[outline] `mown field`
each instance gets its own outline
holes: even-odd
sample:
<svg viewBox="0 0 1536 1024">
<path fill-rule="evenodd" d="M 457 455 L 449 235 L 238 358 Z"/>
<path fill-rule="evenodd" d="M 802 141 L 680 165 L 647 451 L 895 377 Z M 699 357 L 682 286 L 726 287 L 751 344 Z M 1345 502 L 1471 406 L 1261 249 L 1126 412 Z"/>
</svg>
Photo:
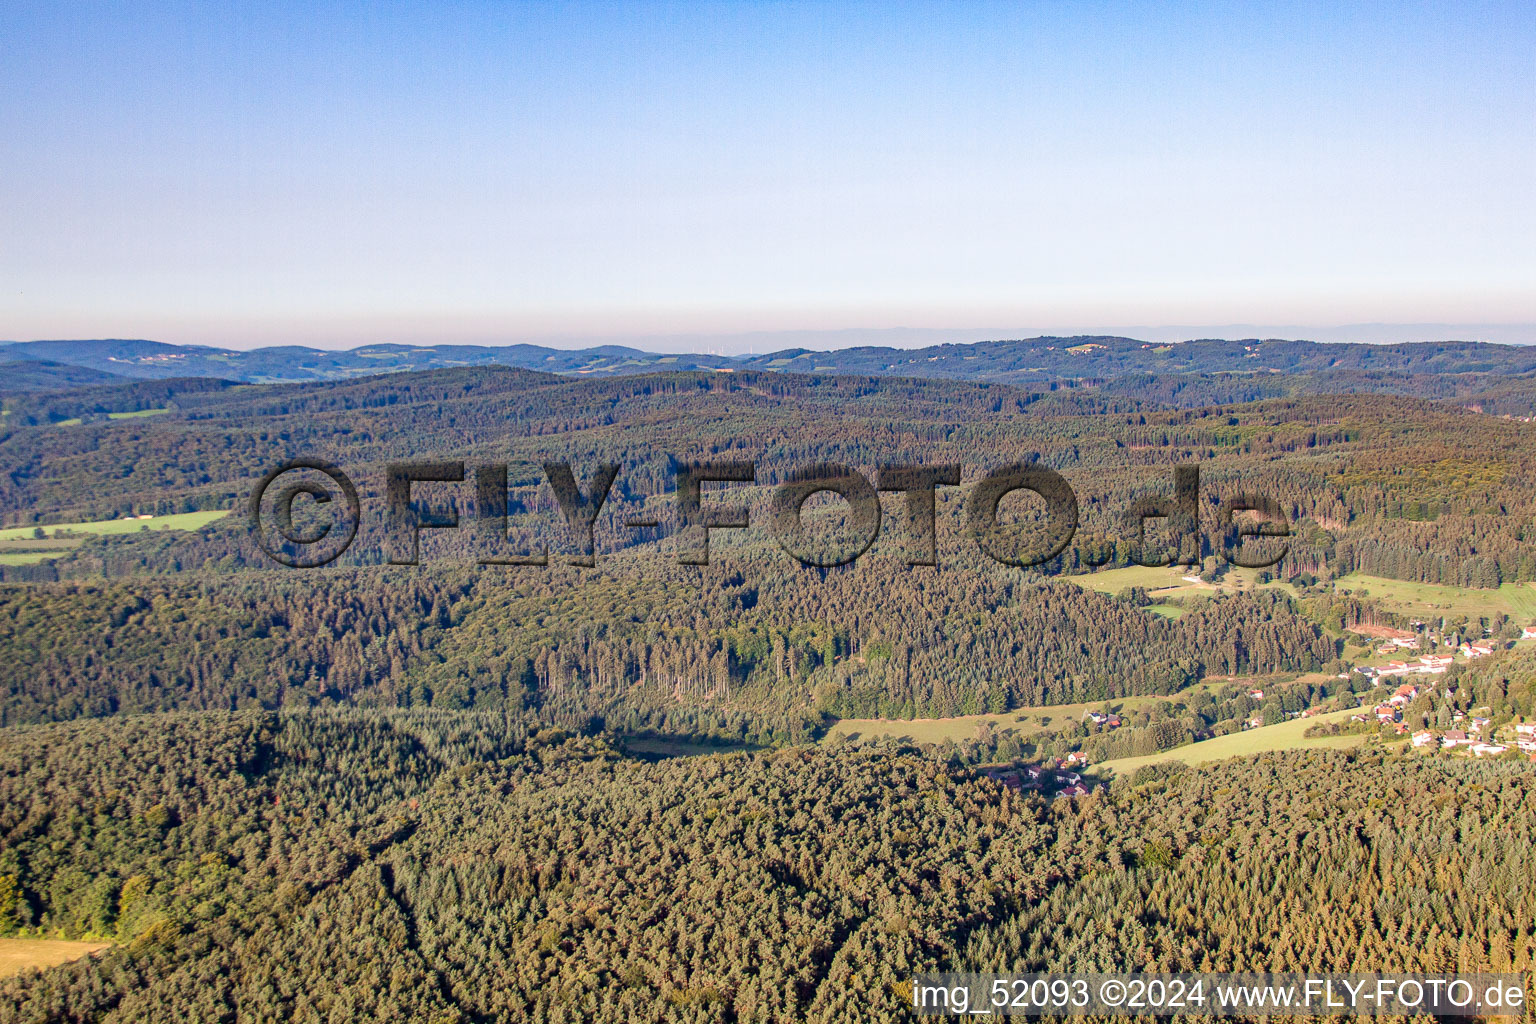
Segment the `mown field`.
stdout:
<svg viewBox="0 0 1536 1024">
<path fill-rule="evenodd" d="M 18 938 L 0 938 L 0 978 L 14 976 L 32 968 L 47 968 L 70 962 L 110 947 L 111 943 Z"/>
<path fill-rule="evenodd" d="M 1351 709 L 1290 720 L 1280 724 L 1245 731 L 1175 748 L 1150 755 L 1105 761 L 1090 768 L 1091 773 L 1104 776 L 1112 771 L 1119 774 L 1127 774 L 1145 765 L 1174 761 L 1192 764 L 1272 751 L 1322 748 L 1343 749 L 1359 746 L 1366 739 L 1364 735 L 1321 737 L 1307 737 L 1303 734 L 1313 725 L 1324 722 L 1343 722 L 1358 711 Z"/>
</svg>

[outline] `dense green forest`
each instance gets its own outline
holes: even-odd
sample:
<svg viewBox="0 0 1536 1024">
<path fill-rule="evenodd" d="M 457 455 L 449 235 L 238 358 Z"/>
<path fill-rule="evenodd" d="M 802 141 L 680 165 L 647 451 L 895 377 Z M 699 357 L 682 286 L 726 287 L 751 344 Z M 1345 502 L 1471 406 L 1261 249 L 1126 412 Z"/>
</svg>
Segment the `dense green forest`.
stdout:
<svg viewBox="0 0 1536 1024">
<path fill-rule="evenodd" d="M 1202 549 L 1210 555 L 1228 550 L 1220 524 L 1221 503 L 1244 493 L 1275 499 L 1294 531 L 1282 572 L 1340 575 L 1357 572 L 1472 588 L 1536 579 L 1536 559 L 1526 541 L 1536 496 L 1528 424 L 1444 400 L 1376 395 L 1317 395 L 1175 409 L 1138 390 L 1025 389 L 1001 384 L 867 377 L 672 373 L 590 381 L 498 367 L 391 375 L 343 383 L 224 388 L 202 381 L 160 381 L 11 398 L 0 439 L 9 472 L 0 479 L 0 501 L 10 527 L 242 506 L 258 476 L 294 455 L 325 458 L 356 479 L 364 504 L 362 534 L 343 558 L 345 565 L 384 562 L 384 466 L 411 458 L 509 465 L 509 509 L 515 538 L 560 546 L 567 530 L 539 464 L 566 459 L 583 480 L 602 462 L 622 467 L 596 526 L 601 552 L 666 540 L 622 527 L 622 518 L 640 511 L 668 513 L 678 463 L 689 460 L 751 459 L 758 469 L 746 500 L 761 512 L 772 487 L 801 465 L 834 461 L 866 472 L 889 463 L 960 464 L 962 486 L 940 489 L 940 542 L 947 562 L 973 549 L 961 544 L 963 497 L 984 472 L 1018 461 L 1037 461 L 1060 471 L 1077 493 L 1081 523 L 1075 540 L 1045 572 L 1079 572 L 1094 564 L 1125 565 L 1134 555 L 1122 517 L 1137 498 L 1171 492 L 1174 466 L 1200 466 Z M 96 540 L 44 566 L 6 566 L 6 577 L 28 579 L 268 565 L 238 516 L 196 534 Z M 436 552 L 472 555 L 470 530 L 434 539 Z M 469 483 L 436 499 L 469 508 Z M 165 408 L 164 414 L 112 420 L 106 414 Z"/>
<path fill-rule="evenodd" d="M 1530 970 L 1536 950 L 1535 778 L 1525 765 L 1310 751 L 1206 768 L 1144 770 L 1090 797 L 1050 802 L 1020 794 L 915 750 L 869 745 L 712 755 L 648 764 L 622 758 L 599 737 L 567 734 L 500 712 L 170 713 L 7 730 L 0 751 L 0 928 L 113 937 L 108 954 L 0 985 L 0 1019 L 22 1021 L 411 1020 L 844 1021 L 904 1019 L 911 974 L 925 970 Z"/>
<path fill-rule="evenodd" d="M 1277 578 L 1311 584 L 1354 572 L 1482 589 L 1536 578 L 1527 511 L 1536 511 L 1527 424 L 1424 398 L 1345 394 L 1177 409 L 1122 391 L 871 377 L 673 373 L 584 380 L 497 367 L 407 373 L 336 383 L 227 387 L 177 378 L 34 394 L 15 401 L 0 434 L 12 470 L 0 482 L 13 527 L 218 508 L 238 511 L 200 529 L 76 537 L 69 549 L 1 566 L 0 631 L 7 651 L 0 721 L 13 723 L 176 708 L 240 708 L 359 702 L 382 706 L 535 707 L 643 728 L 754 742 L 801 734 L 822 716 L 937 717 L 1131 695 L 1175 693 L 1203 677 L 1321 670 L 1340 654 L 1339 631 L 1280 592 L 1227 596 L 1169 621 L 1130 601 L 1083 591 L 1060 578 L 1129 564 L 1139 551 L 1122 518 L 1138 499 L 1171 494 L 1174 466 L 1200 466 L 1199 550 L 1209 558 L 1232 552 L 1220 503 L 1245 492 L 1272 496 L 1291 524 Z M 889 463 L 960 464 L 962 485 L 937 489 L 936 568 L 906 564 L 915 538 L 893 493 L 875 545 L 851 566 L 810 570 L 778 548 L 765 524 L 772 489 L 797 466 L 835 461 L 868 474 Z M 356 479 L 363 509 L 357 539 L 332 567 L 283 570 L 256 548 L 241 510 L 258 476 L 293 454 L 324 457 Z M 1028 459 L 1058 468 L 1077 493 L 1080 528 L 1062 555 L 1034 569 L 1007 567 L 981 555 L 967 531 L 966 505 L 984 471 Z M 385 465 L 413 457 L 508 465 L 508 539 L 494 542 L 476 527 L 475 484 L 422 486 L 417 504 L 460 512 L 460 529 L 422 531 L 421 566 L 386 567 Z M 749 506 L 753 527 L 715 534 L 710 566 L 682 566 L 674 484 L 681 461 L 752 459 L 757 478 L 721 498 Z M 604 461 L 621 467 L 595 526 L 596 566 L 571 565 L 572 536 L 539 463 L 565 459 L 582 482 Z M 488 553 L 551 551 L 549 568 L 475 565 Z M 837 521 L 836 508 L 818 507 L 807 522 Z M 627 529 L 633 515 L 658 520 L 658 529 Z M 151 417 L 99 418 L 148 408 L 167 410 Z"/>
<path fill-rule="evenodd" d="M 780 594 L 713 568 L 702 586 L 676 571 L 671 579 L 505 580 L 472 573 L 428 574 L 401 567 L 322 575 L 316 582 L 268 573 L 229 577 L 0 587 L 0 647 L 12 656 L 0 664 L 0 721 L 5 724 L 151 710 L 269 708 L 340 702 L 457 708 L 515 706 L 646 720 L 679 705 L 766 712 L 774 726 L 799 712 L 939 717 L 1019 706 L 1174 692 L 1203 676 L 1317 669 L 1334 657 L 1335 644 L 1279 594 L 1257 593 L 1208 602 L 1177 621 L 1149 615 L 1133 604 L 1061 583 L 973 585 L 962 590 L 893 586 L 878 604 L 859 600 L 868 583 L 852 573 Z"/>
</svg>

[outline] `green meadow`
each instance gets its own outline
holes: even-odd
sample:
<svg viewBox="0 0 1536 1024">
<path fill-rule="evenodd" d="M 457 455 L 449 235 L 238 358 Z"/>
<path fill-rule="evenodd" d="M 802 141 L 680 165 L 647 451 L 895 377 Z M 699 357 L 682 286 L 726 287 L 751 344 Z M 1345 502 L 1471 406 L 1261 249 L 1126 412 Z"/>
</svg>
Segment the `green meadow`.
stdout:
<svg viewBox="0 0 1536 1024">
<path fill-rule="evenodd" d="M 1001 713 L 966 716 L 944 719 L 840 719 L 823 736 L 823 742 L 838 737 L 886 737 L 926 743 L 960 742 L 976 738 L 978 727 L 988 723 L 998 732 L 1014 731 L 1022 737 L 1080 720 L 1091 710 L 1124 713 L 1156 701 L 1170 699 L 1162 696 L 1142 696 L 1090 702 L 1023 708 Z"/>
<path fill-rule="evenodd" d="M 1507 583 L 1496 589 L 1473 589 L 1412 582 L 1352 573 L 1335 581 L 1335 589 L 1341 592 L 1347 590 L 1355 596 L 1371 598 L 1389 609 L 1412 614 L 1476 618 L 1505 614 L 1526 624 L 1536 621 L 1536 587 L 1529 583 Z"/>
<path fill-rule="evenodd" d="M 1323 737 L 1308 737 L 1303 735 L 1309 727 L 1320 722 L 1343 722 L 1359 710 L 1352 709 L 1302 718 L 1292 719 L 1282 723 L 1218 737 L 1149 755 L 1111 760 L 1092 766 L 1090 771 L 1102 775 L 1111 770 L 1119 774 L 1127 774 L 1145 765 L 1176 761 L 1193 764 L 1272 751 L 1321 748 L 1345 749 L 1357 746 L 1366 740 L 1365 734 Z"/>
<path fill-rule="evenodd" d="M 1213 596 L 1219 594 L 1250 590 L 1260 586 L 1275 587 L 1294 593 L 1289 584 L 1275 581 L 1260 585 L 1257 581 L 1259 570 L 1231 567 L 1215 584 L 1198 580 L 1199 571 L 1189 568 L 1128 566 L 1059 578 L 1085 588 L 1112 595 L 1128 587 L 1142 587 L 1151 597 L 1169 599 Z M 1155 605 L 1149 610 L 1160 611 Z"/>
<path fill-rule="evenodd" d="M 225 510 L 212 510 L 157 516 L 147 519 L 130 518 L 66 524 L 51 524 L 42 526 L 45 536 L 51 537 L 60 532 L 79 534 L 108 535 L 134 533 L 142 529 L 157 530 L 195 530 L 230 514 Z M 36 528 L 31 526 L 0 529 L 0 542 L 32 539 Z"/>
</svg>

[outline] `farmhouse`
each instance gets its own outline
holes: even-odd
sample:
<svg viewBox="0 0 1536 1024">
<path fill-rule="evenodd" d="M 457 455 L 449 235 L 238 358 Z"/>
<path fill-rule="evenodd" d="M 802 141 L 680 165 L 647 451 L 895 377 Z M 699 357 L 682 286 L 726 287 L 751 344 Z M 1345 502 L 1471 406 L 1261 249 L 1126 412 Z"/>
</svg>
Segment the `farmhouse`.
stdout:
<svg viewBox="0 0 1536 1024">
<path fill-rule="evenodd" d="M 1412 739 L 1412 744 L 1415 748 L 1419 748 L 1431 745 L 1436 742 L 1436 738 L 1434 734 L 1427 730 L 1422 730 L 1413 734 Z"/>
<path fill-rule="evenodd" d="M 1443 734 L 1440 741 L 1442 748 L 1452 748 L 1459 745 L 1464 745 L 1471 742 L 1465 731 L 1459 730 L 1449 730 Z"/>
</svg>

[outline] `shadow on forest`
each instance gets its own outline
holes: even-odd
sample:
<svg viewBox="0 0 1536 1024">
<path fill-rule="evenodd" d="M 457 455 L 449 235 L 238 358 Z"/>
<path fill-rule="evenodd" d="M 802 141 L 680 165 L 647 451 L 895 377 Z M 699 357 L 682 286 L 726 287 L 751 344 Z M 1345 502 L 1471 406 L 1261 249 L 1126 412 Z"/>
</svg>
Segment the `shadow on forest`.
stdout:
<svg viewBox="0 0 1536 1024">
<path fill-rule="evenodd" d="M 645 735 L 619 737 L 618 745 L 626 756 L 645 761 L 656 761 L 676 757 L 760 750 L 765 749 L 763 745 L 753 743 L 716 741 L 706 737 L 649 733 Z"/>
</svg>

